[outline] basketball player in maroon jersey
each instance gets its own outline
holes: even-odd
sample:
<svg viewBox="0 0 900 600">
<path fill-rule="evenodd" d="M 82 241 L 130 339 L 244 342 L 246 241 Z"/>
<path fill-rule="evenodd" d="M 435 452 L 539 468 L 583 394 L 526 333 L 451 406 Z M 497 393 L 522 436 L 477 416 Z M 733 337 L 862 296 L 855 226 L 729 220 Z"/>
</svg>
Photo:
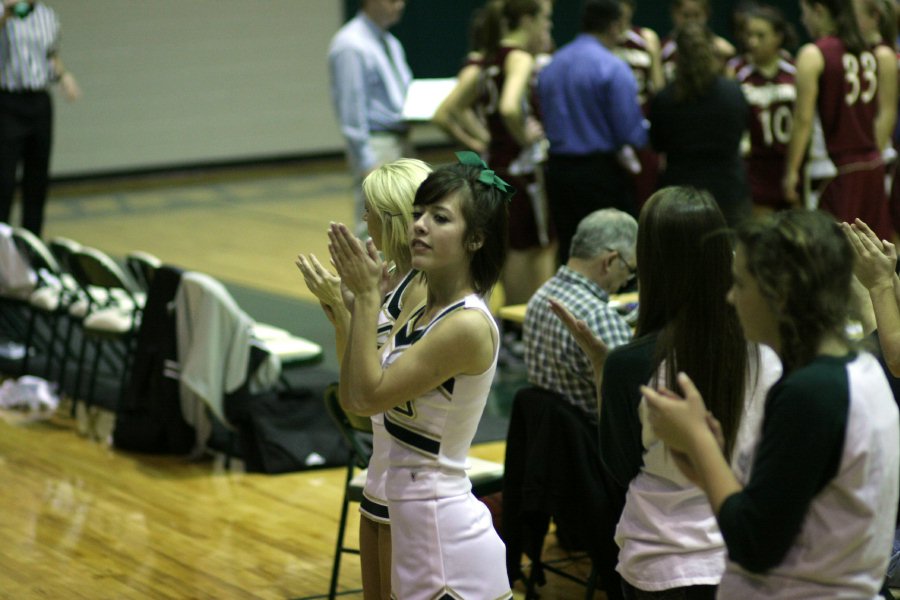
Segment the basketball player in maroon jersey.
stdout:
<svg viewBox="0 0 900 600">
<path fill-rule="evenodd" d="M 490 135 L 485 124 L 484 116 L 477 113 L 475 107 L 484 56 L 486 29 L 485 24 L 487 7 L 480 7 L 474 11 L 470 20 L 469 41 L 469 51 L 457 76 L 457 84 L 436 110 L 431 121 L 440 127 L 449 135 L 469 149 L 480 154 L 485 154 L 490 139 Z"/>
<path fill-rule="evenodd" d="M 885 161 L 889 181 L 887 187 L 890 191 L 891 196 L 889 201 L 892 223 L 895 232 L 900 230 L 900 187 L 897 183 L 897 153 L 892 140 L 897 118 L 897 80 L 898 58 L 895 42 L 897 38 L 897 24 L 894 0 L 855 0 L 854 4 L 858 21 L 862 35 L 870 45 L 878 63 L 879 87 L 879 103 L 875 126 L 876 141 Z"/>
<path fill-rule="evenodd" d="M 895 42 L 897 35 L 896 19 L 893 0 L 854 0 L 854 5 L 861 34 L 878 62 L 878 109 L 875 124 L 875 134 L 878 147 L 883 150 L 890 144 L 897 117 L 898 60 Z"/>
<path fill-rule="evenodd" d="M 555 236 L 550 227 L 543 187 L 538 177 L 545 137 L 539 119 L 535 88 L 536 54 L 546 51 L 551 24 L 552 4 L 547 0 L 506 0 L 489 4 L 487 9 L 485 57 L 482 66 L 481 89 L 476 103 L 485 116 L 490 138 L 486 156 L 496 173 L 517 190 L 510 203 L 509 250 L 502 277 L 506 304 L 524 303 L 556 270 Z"/>
<path fill-rule="evenodd" d="M 786 151 L 791 132 L 792 116 L 796 94 L 794 83 L 796 70 L 784 47 L 792 45 L 794 32 L 780 11 L 771 6 L 753 8 L 746 14 L 744 24 L 744 39 L 748 52 L 729 61 L 728 66 L 741 86 L 751 110 L 749 129 L 750 145 L 746 160 L 754 213 L 762 213 L 789 208 L 790 204 L 784 197 L 780 186 L 772 184 L 783 180 Z"/>
<path fill-rule="evenodd" d="M 613 52 L 630 66 L 638 86 L 638 100 L 645 117 L 648 113 L 649 99 L 666 85 L 660 55 L 660 43 L 658 35 L 651 29 L 633 25 L 632 18 L 637 5 L 636 0 L 621 0 L 622 19 L 622 33 Z M 640 165 L 640 172 L 634 175 L 635 206 L 639 209 L 650 195 L 656 190 L 659 172 L 659 156 L 648 146 L 641 149 L 634 149 Z"/>
<path fill-rule="evenodd" d="M 797 190 L 801 169 L 817 116 L 828 157 L 836 169 L 836 175 L 828 181 L 819 196 L 818 207 L 831 213 L 840 221 L 852 222 L 857 217 L 868 223 L 881 239 L 891 239 L 893 234 L 884 186 L 885 167 L 875 137 L 875 122 L 878 104 L 878 62 L 860 33 L 851 0 L 800 0 L 803 21 L 815 41 L 802 47 L 797 55 L 796 98 L 792 135 L 789 142 L 783 187 L 786 200 L 796 203 L 800 200 Z"/>
</svg>

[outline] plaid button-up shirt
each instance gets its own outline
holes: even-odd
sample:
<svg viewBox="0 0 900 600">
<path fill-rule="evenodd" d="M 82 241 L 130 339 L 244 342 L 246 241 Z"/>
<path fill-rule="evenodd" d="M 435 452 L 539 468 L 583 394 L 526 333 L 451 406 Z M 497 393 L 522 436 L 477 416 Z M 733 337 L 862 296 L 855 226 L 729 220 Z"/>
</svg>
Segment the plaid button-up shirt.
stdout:
<svg viewBox="0 0 900 600">
<path fill-rule="evenodd" d="M 555 298 L 562 302 L 576 318 L 584 320 L 590 329 L 604 341 L 610 349 L 629 342 L 632 336 L 631 328 L 617 312 L 608 306 L 609 295 L 596 283 L 563 265 L 532 297 L 528 303 L 523 328 L 523 337 L 525 345 L 525 359 L 530 383 L 563 395 L 574 405 L 582 409 L 593 421 L 597 422 L 597 395 L 592 364 L 560 320 L 550 310 L 548 299 Z"/>
</svg>

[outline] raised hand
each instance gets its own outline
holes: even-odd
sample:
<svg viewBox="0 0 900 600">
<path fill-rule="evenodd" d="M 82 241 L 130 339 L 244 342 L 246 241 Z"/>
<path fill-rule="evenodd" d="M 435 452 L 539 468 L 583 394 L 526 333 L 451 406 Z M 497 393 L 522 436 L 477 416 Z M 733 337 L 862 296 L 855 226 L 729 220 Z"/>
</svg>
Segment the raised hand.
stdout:
<svg viewBox="0 0 900 600">
<path fill-rule="evenodd" d="M 309 290 L 323 304 L 329 306 L 339 305 L 343 303 L 341 292 L 341 281 L 339 277 L 324 267 L 314 254 L 307 255 L 299 254 L 295 263 L 300 271 Z"/>
<path fill-rule="evenodd" d="M 860 219 L 856 219 L 854 224 L 842 223 L 841 227 L 854 251 L 855 256 L 854 273 L 861 284 L 870 290 L 880 285 L 892 286 L 897 263 L 897 253 L 895 245 L 886 240 L 879 240 L 873 231 Z"/>
<path fill-rule="evenodd" d="M 583 320 L 576 319 L 566 306 L 555 299 L 548 299 L 552 311 L 562 322 L 571 334 L 578 345 L 596 367 L 604 363 L 609 352 L 608 347 L 602 339 L 594 334 Z"/>
<path fill-rule="evenodd" d="M 708 420 L 708 413 L 702 397 L 689 377 L 683 373 L 679 373 L 677 380 L 684 394 L 683 397 L 664 387 L 655 390 L 647 386 L 641 386 L 641 391 L 647 403 L 649 421 L 656 435 L 660 439 L 673 451 L 688 452 L 694 439 L 700 435 L 715 435 Z"/>
<path fill-rule="evenodd" d="M 712 433 L 720 449 L 724 452 L 725 446 L 726 444 L 723 430 L 719 421 L 714 417 L 712 413 L 708 411 L 706 417 L 707 425 Z"/>
<path fill-rule="evenodd" d="M 371 239 L 365 244 L 353 235 L 345 225 L 338 223 L 333 223 L 330 227 L 328 234 L 329 238 L 329 249 L 332 261 L 344 285 L 356 298 L 361 294 L 379 294 L 385 268 Z"/>
</svg>

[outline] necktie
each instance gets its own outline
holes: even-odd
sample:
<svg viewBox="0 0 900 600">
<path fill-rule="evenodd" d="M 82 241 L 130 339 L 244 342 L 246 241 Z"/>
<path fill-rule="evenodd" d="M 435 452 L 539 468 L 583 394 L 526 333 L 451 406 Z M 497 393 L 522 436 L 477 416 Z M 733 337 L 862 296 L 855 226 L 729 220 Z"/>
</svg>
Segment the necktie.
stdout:
<svg viewBox="0 0 900 600">
<path fill-rule="evenodd" d="M 388 40 L 386 36 L 381 36 L 380 38 L 384 51 L 393 71 L 393 72 L 397 79 L 397 81 L 402 83 L 403 78 L 397 65 L 394 59 Z"/>
</svg>

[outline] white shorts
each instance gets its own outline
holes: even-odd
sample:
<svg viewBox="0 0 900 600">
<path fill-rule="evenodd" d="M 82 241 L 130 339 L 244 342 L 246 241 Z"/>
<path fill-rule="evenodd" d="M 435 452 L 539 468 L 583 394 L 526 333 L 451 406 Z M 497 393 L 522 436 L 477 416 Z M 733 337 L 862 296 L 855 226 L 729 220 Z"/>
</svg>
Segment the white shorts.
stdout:
<svg viewBox="0 0 900 600">
<path fill-rule="evenodd" d="M 398 600 L 495 600 L 512 598 L 505 562 L 505 546 L 493 528 L 491 516 L 486 506 L 468 493 L 454 497 L 431 500 L 390 501 L 392 540 L 392 597 Z"/>
</svg>

